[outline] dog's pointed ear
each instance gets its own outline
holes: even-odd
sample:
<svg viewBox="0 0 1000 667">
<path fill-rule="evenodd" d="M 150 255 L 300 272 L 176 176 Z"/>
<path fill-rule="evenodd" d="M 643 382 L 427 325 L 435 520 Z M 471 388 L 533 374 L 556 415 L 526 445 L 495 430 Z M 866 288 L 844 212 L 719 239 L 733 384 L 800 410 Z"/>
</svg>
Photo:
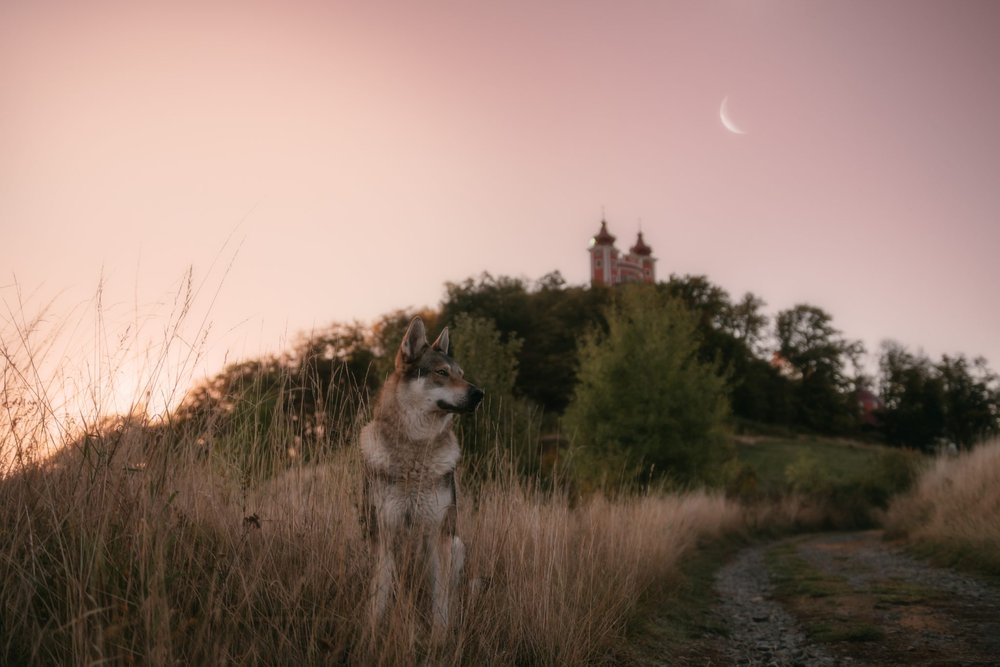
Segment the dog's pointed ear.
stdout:
<svg viewBox="0 0 1000 667">
<path fill-rule="evenodd" d="M 416 360 L 428 345 L 426 337 L 426 330 L 421 318 L 419 316 L 412 319 L 403 338 L 396 357 L 396 365 L 397 369 Z"/>
<path fill-rule="evenodd" d="M 445 327 L 439 335 L 432 345 L 432 348 L 446 355 L 448 354 L 449 346 L 449 332 L 448 327 Z"/>
</svg>

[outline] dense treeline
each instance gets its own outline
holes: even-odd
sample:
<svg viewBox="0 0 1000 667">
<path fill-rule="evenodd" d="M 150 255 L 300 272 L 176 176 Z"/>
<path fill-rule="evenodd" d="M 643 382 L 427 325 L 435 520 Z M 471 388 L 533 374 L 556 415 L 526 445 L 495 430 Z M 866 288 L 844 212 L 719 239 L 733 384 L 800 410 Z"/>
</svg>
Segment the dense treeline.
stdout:
<svg viewBox="0 0 1000 667">
<path fill-rule="evenodd" d="M 981 357 L 945 356 L 937 364 L 890 341 L 880 351 L 878 377 L 865 375 L 861 363 L 865 350 L 861 342 L 847 338 L 833 324 L 832 315 L 813 305 L 799 304 L 778 313 L 773 321 L 763 312 L 765 301 L 750 292 L 736 300 L 704 276 L 674 276 L 654 287 L 661 293 L 684 304 L 695 317 L 699 359 L 716 364 L 727 378 L 733 416 L 743 422 L 836 435 L 866 435 L 885 439 L 889 443 L 929 450 L 943 441 L 966 447 L 1000 430 L 1000 394 L 998 379 Z M 589 327 L 608 328 L 603 315 L 616 289 L 565 287 L 558 274 L 551 274 L 534 285 L 517 279 L 488 276 L 448 286 L 441 313 L 445 321 L 463 311 L 494 319 L 503 336 L 521 336 L 532 356 L 524 355 L 516 389 L 548 410 L 562 413 L 572 394 L 578 366 L 578 342 Z"/>
<path fill-rule="evenodd" d="M 997 377 L 988 367 L 984 358 L 967 359 L 963 356 L 944 356 L 936 363 L 919 353 L 912 353 L 897 343 L 888 340 L 881 349 L 879 381 L 884 406 L 879 415 L 881 432 L 888 442 L 928 450 L 941 441 L 963 447 L 968 447 L 997 432 L 1000 409 L 997 387 Z"/>
<path fill-rule="evenodd" d="M 635 394 L 672 393 L 652 380 L 673 375 L 657 367 L 656 344 L 690 349 L 699 370 L 675 375 L 690 379 L 671 400 L 682 401 L 692 387 L 715 386 L 704 374 L 718 377 L 728 405 L 722 410 L 709 399 L 705 411 L 729 415 L 738 428 L 764 428 L 867 437 L 928 451 L 949 442 L 964 448 L 1000 430 L 1000 394 L 997 377 L 982 359 L 945 356 L 938 363 L 889 341 L 880 350 L 877 377 L 866 376 L 861 365 L 864 347 L 835 328 L 831 314 L 811 304 L 799 304 L 768 317 L 762 298 L 749 292 L 736 300 L 704 276 L 678 276 L 644 289 L 653 294 L 641 307 L 670 314 L 654 326 L 621 310 L 622 288 L 568 286 L 557 271 L 535 281 L 487 274 L 447 285 L 439 311 L 419 311 L 431 330 L 452 325 L 456 354 L 473 379 L 487 386 L 489 399 L 480 414 L 461 423 L 472 454 L 496 451 L 498 443 L 518 441 L 532 467 L 550 466 L 545 453 L 575 437 L 569 426 L 585 424 L 587 437 L 595 433 L 593 417 L 581 416 L 581 369 L 588 363 L 621 365 L 608 386 L 596 390 Z M 392 356 L 412 312 L 396 311 L 371 324 L 338 324 L 304 337 L 287 355 L 233 365 L 191 393 L 179 417 L 206 419 L 213 442 L 243 447 L 248 434 L 233 432 L 237 425 L 255 424 L 259 430 L 278 429 L 277 444 L 293 438 L 295 455 L 308 457 L 319 448 L 343 445 L 392 365 Z M 621 361 L 593 360 L 595 350 L 616 340 L 632 340 Z M 642 341 L 623 333 L 613 318 L 623 319 L 625 327 L 647 326 Z M 644 403 L 650 412 L 675 410 L 676 404 Z M 706 429 L 706 443 L 718 434 L 714 416 Z M 680 336 L 670 323 L 680 318 L 689 322 Z M 644 449 L 644 460 L 675 460 Z"/>
</svg>

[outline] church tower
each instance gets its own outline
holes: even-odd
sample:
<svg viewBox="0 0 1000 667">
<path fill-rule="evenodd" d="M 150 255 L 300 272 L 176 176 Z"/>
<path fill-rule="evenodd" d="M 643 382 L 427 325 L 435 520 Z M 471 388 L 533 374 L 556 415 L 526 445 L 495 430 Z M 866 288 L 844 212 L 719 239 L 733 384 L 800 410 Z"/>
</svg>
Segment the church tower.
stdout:
<svg viewBox="0 0 1000 667">
<path fill-rule="evenodd" d="M 636 243 L 630 250 L 630 256 L 635 258 L 640 270 L 641 280 L 647 283 L 651 283 L 655 282 L 655 264 L 656 260 L 652 255 L 652 249 L 644 243 L 642 232 L 639 231 Z"/>
<path fill-rule="evenodd" d="M 606 220 L 602 219 L 599 232 L 591 239 L 589 248 L 591 269 L 591 286 L 604 285 L 615 285 L 617 274 L 618 252 L 614 245 L 616 238 L 608 232 Z"/>
<path fill-rule="evenodd" d="M 591 239 L 589 249 L 591 269 L 591 286 L 605 285 L 610 286 L 632 282 L 655 283 L 655 259 L 652 255 L 652 248 L 645 244 L 641 230 L 638 234 L 636 242 L 625 255 L 621 256 L 615 245 L 616 237 L 608 232 L 606 220 L 602 218 L 600 231 Z"/>
</svg>

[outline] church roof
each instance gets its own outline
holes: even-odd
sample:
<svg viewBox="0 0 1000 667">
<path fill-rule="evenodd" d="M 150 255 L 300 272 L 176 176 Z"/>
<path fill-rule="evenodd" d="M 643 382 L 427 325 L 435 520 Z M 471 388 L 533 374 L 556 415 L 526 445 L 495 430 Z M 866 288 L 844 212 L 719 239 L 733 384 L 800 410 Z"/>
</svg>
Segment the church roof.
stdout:
<svg viewBox="0 0 1000 667">
<path fill-rule="evenodd" d="M 635 245 L 630 248 L 630 252 L 636 255 L 643 256 L 650 256 L 652 252 L 652 248 L 645 244 L 641 231 L 640 231 Z"/>
<path fill-rule="evenodd" d="M 616 237 L 610 234 L 607 229 L 607 224 L 605 220 L 602 220 L 600 231 L 593 238 L 594 245 L 613 245 L 616 239 Z"/>
</svg>

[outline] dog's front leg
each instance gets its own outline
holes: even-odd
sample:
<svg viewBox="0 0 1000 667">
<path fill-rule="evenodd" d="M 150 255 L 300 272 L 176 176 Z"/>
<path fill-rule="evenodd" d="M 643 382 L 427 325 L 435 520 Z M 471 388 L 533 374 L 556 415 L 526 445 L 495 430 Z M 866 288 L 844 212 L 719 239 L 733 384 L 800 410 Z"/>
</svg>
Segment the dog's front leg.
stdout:
<svg viewBox="0 0 1000 667">
<path fill-rule="evenodd" d="M 441 638 L 449 623 L 450 581 L 452 555 L 450 547 L 451 537 L 446 535 L 438 535 L 430 538 L 428 546 L 429 558 L 428 566 L 429 570 L 430 588 L 432 592 L 432 635 L 437 638 Z"/>
<path fill-rule="evenodd" d="M 371 628 L 375 630 L 384 616 L 390 594 L 395 584 L 396 577 L 396 565 L 394 556 L 391 548 L 380 541 L 378 545 L 376 562 L 371 587 L 371 604 L 369 618 Z"/>
<path fill-rule="evenodd" d="M 429 572 L 432 595 L 433 633 L 439 639 L 449 626 L 450 607 L 453 594 L 458 586 L 464 562 L 464 546 L 460 538 L 454 535 L 442 534 L 433 539 L 433 543 L 428 545 L 430 553 Z"/>
</svg>

